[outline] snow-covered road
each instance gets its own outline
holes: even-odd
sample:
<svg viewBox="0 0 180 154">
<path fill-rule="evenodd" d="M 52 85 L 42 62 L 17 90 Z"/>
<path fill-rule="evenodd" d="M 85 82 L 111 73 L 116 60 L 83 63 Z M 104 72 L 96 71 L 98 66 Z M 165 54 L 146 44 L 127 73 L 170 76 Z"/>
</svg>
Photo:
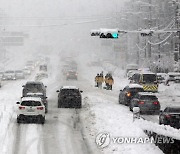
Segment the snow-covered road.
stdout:
<svg viewBox="0 0 180 154">
<path fill-rule="evenodd" d="M 111 136 L 132 137 L 147 137 L 144 133 L 142 128 L 133 122 L 132 118 L 132 114 L 127 106 L 119 105 L 118 102 L 118 98 L 119 90 L 123 88 L 128 82 L 126 79 L 115 74 L 115 84 L 112 91 L 108 91 L 104 89 L 99 89 L 94 86 L 94 76 L 98 72 L 102 72 L 101 68 L 96 67 L 88 68 L 91 71 L 87 71 L 87 65 L 79 63 L 78 69 L 79 75 L 78 81 L 74 81 L 72 80 L 66 81 L 60 70 L 61 70 L 61 65 L 57 65 L 57 59 L 51 64 L 50 77 L 42 81 L 47 85 L 47 93 L 49 105 L 49 111 L 46 115 L 46 121 L 44 125 L 38 124 L 16 124 L 16 102 L 20 99 L 22 91 L 22 85 L 27 81 L 25 80 L 9 81 L 3 83 L 3 87 L 0 90 L 0 123 L 2 127 L 0 127 L 1 134 L 0 135 L 0 153 L 9 154 L 51 154 L 49 153 L 58 154 L 70 154 L 68 153 L 77 154 L 97 154 L 101 153 L 108 154 L 137 154 L 143 152 L 149 154 L 161 154 L 162 152 L 153 143 L 141 144 L 115 144 L 111 143 L 108 147 L 101 149 L 98 148 L 95 142 L 97 135 L 102 132 L 107 132 L 111 134 Z M 83 108 L 79 110 L 71 109 L 63 109 L 57 108 L 57 95 L 56 91 L 63 85 L 74 85 L 83 90 L 82 97 L 83 95 Z M 163 107 L 171 100 L 174 102 L 178 103 L 178 97 L 171 98 L 170 95 L 166 96 L 166 93 L 169 92 L 168 88 L 172 91 L 175 89 L 179 89 L 175 85 L 171 87 L 164 87 L 162 86 L 159 94 L 160 101 Z M 157 124 L 158 116 L 150 115 L 145 115 L 146 119 Z M 34 74 L 27 79 L 28 80 L 34 80 Z M 164 98 L 170 98 L 167 100 Z M 171 130 L 175 132 L 172 128 Z"/>
</svg>

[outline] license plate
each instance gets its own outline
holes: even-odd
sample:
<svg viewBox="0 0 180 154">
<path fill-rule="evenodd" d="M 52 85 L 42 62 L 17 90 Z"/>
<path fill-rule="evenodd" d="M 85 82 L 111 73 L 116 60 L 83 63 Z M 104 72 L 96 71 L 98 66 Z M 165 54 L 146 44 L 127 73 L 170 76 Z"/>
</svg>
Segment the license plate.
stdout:
<svg viewBox="0 0 180 154">
<path fill-rule="evenodd" d="M 34 112 L 34 110 L 33 109 L 29 109 L 26 111 L 30 112 Z"/>
</svg>

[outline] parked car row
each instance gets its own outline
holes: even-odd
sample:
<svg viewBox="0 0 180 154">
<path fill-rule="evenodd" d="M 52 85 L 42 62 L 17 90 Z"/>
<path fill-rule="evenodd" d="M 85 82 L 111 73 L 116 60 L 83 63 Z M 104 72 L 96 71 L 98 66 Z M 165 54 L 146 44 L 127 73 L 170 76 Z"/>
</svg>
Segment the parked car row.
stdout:
<svg viewBox="0 0 180 154">
<path fill-rule="evenodd" d="M 134 106 L 135 107 L 139 107 L 140 111 L 140 114 L 147 114 L 145 113 L 151 114 L 155 114 L 159 115 L 159 124 L 169 125 L 175 128 L 180 128 L 180 106 L 168 106 L 163 110 L 161 110 L 161 106 L 157 96 L 153 93 L 149 92 L 145 92 L 142 86 L 138 84 L 129 84 L 122 90 L 120 90 L 119 97 L 119 104 L 125 105 L 128 106 L 130 111 L 133 111 Z"/>
<path fill-rule="evenodd" d="M 122 90 L 120 90 L 119 99 L 119 104 L 123 104 L 124 105 L 129 106 L 130 111 L 132 111 L 133 107 L 139 107 L 141 113 L 159 113 L 160 109 L 160 104 L 158 100 L 158 99 L 154 93 L 146 92 L 144 90 L 142 86 L 137 84 L 130 84 L 127 86 Z"/>
</svg>

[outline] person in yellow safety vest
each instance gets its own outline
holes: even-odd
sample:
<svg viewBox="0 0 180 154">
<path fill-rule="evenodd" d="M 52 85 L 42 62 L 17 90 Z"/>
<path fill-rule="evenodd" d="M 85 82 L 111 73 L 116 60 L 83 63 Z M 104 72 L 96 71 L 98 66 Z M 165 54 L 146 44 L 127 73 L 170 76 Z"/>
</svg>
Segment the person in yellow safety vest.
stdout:
<svg viewBox="0 0 180 154">
<path fill-rule="evenodd" d="M 107 83 L 108 83 L 107 90 L 112 90 L 112 85 L 114 84 L 114 80 L 112 76 L 110 76 L 109 78 L 108 76 Z"/>
<path fill-rule="evenodd" d="M 103 75 L 99 75 L 98 80 L 98 87 L 102 89 L 102 84 L 104 81 Z"/>
<path fill-rule="evenodd" d="M 106 89 L 109 85 L 108 82 L 108 78 L 112 75 L 108 73 L 105 75 L 104 83 L 105 81 Z"/>
<path fill-rule="evenodd" d="M 95 78 L 95 87 L 98 87 L 98 83 L 99 75 L 98 73 Z"/>
</svg>

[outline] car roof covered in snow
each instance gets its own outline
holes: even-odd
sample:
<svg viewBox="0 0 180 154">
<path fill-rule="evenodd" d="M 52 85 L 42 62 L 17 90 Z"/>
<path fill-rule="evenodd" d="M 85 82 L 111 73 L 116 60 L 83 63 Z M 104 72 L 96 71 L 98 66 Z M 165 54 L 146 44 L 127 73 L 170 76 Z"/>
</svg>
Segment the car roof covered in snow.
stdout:
<svg viewBox="0 0 180 154">
<path fill-rule="evenodd" d="M 22 101 L 40 101 L 41 103 L 41 98 L 39 97 L 22 97 Z"/>
<path fill-rule="evenodd" d="M 142 88 L 144 87 L 138 84 L 129 84 L 129 86 L 128 84 L 129 88 Z"/>
<path fill-rule="evenodd" d="M 137 93 L 141 95 L 152 96 L 156 96 L 154 93 L 150 92 L 139 92 Z"/>
<path fill-rule="evenodd" d="M 80 89 L 75 86 L 62 86 L 61 89 Z"/>
</svg>

